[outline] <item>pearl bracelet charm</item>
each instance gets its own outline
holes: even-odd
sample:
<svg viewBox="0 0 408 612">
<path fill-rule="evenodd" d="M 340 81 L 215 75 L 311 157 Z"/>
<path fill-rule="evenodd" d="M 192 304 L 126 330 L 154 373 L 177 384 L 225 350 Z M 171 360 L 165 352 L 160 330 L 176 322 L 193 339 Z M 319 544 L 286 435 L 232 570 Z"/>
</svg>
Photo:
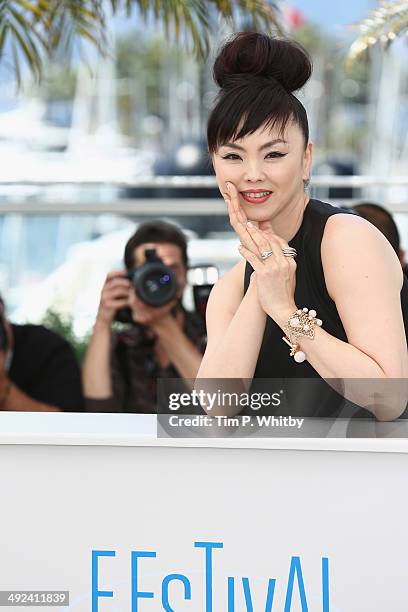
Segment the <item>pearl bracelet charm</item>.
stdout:
<svg viewBox="0 0 408 612">
<path fill-rule="evenodd" d="M 317 314 L 315 310 L 304 307 L 303 309 L 299 309 L 294 313 L 291 316 L 284 327 L 284 329 L 286 336 L 282 338 L 291 348 L 290 354 L 298 364 L 306 360 L 306 356 L 304 351 L 300 350 L 299 344 L 292 341 L 292 336 L 296 337 L 303 336 L 307 337 L 313 340 L 315 332 L 315 326 L 322 326 L 322 320 L 317 318 Z"/>
<path fill-rule="evenodd" d="M 304 352 L 300 350 L 297 349 L 299 349 L 299 345 L 291 342 L 287 337 L 283 337 L 282 339 L 290 346 L 291 350 L 290 352 L 290 356 L 293 356 L 295 361 L 299 363 L 300 363 L 306 360 L 306 356 Z"/>
</svg>

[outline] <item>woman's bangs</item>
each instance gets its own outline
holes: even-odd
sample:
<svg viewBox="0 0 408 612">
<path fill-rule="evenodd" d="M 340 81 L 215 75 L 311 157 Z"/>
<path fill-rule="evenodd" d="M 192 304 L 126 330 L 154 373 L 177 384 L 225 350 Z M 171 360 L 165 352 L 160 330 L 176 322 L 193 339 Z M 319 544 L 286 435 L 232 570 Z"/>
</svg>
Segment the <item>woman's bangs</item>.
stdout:
<svg viewBox="0 0 408 612">
<path fill-rule="evenodd" d="M 208 140 L 209 152 L 213 153 L 229 142 L 237 141 L 255 132 L 262 127 L 266 130 L 275 132 L 279 137 L 283 137 L 288 123 L 292 118 L 296 120 L 296 112 L 289 100 L 285 97 L 277 100 L 275 96 L 271 99 L 264 95 L 253 100 L 253 104 L 248 107 L 248 103 L 237 105 L 236 100 L 233 106 L 225 104 L 226 100 L 221 100 L 214 110 L 208 124 Z"/>
</svg>

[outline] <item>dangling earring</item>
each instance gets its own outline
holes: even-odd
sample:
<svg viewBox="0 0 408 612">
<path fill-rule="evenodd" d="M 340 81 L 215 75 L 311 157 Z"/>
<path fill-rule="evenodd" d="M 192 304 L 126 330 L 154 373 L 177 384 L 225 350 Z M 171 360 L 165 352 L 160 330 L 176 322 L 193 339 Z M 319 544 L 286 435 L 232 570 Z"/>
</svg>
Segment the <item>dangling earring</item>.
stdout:
<svg viewBox="0 0 408 612">
<path fill-rule="evenodd" d="M 303 179 L 304 187 L 304 188 L 305 193 L 308 189 L 310 184 L 310 177 L 307 179 Z"/>
</svg>

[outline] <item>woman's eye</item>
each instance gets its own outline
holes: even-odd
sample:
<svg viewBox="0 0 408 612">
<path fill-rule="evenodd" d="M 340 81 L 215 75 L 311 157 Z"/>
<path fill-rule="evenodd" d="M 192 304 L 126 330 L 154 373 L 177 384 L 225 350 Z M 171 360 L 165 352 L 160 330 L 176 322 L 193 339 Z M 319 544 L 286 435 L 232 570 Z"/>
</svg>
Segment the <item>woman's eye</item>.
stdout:
<svg viewBox="0 0 408 612">
<path fill-rule="evenodd" d="M 267 154 L 266 158 L 280 158 L 285 156 L 286 154 L 287 153 L 276 152 L 278 151 L 274 152 L 271 152 Z M 240 157 L 236 154 L 232 154 L 232 153 L 227 155 L 222 159 L 227 159 L 231 160 L 240 159 Z"/>
<path fill-rule="evenodd" d="M 275 152 L 270 152 L 266 157 L 272 156 L 270 157 L 275 158 L 280 158 L 285 156 L 286 154 L 287 153 Z"/>
<path fill-rule="evenodd" d="M 235 154 L 229 154 L 222 158 L 224 159 L 228 159 L 239 158 L 239 156 Z"/>
</svg>

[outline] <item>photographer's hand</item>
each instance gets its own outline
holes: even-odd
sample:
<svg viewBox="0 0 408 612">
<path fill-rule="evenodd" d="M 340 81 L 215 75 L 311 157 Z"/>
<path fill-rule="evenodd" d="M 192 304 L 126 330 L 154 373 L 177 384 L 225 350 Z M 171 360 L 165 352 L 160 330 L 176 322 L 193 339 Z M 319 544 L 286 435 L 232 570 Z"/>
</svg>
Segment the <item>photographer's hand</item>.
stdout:
<svg viewBox="0 0 408 612">
<path fill-rule="evenodd" d="M 126 275 L 126 271 L 122 270 L 118 270 L 109 273 L 106 278 L 101 294 L 100 302 L 97 315 L 97 323 L 110 327 L 115 317 L 117 310 L 128 307 L 131 284 Z"/>
<path fill-rule="evenodd" d="M 130 307 L 132 313 L 132 317 L 135 323 L 138 323 L 149 327 L 164 317 L 170 314 L 170 312 L 180 299 L 177 295 L 172 301 L 165 305 L 160 307 L 153 307 L 145 304 L 132 290 L 129 294 L 128 301 L 126 305 Z"/>
</svg>

